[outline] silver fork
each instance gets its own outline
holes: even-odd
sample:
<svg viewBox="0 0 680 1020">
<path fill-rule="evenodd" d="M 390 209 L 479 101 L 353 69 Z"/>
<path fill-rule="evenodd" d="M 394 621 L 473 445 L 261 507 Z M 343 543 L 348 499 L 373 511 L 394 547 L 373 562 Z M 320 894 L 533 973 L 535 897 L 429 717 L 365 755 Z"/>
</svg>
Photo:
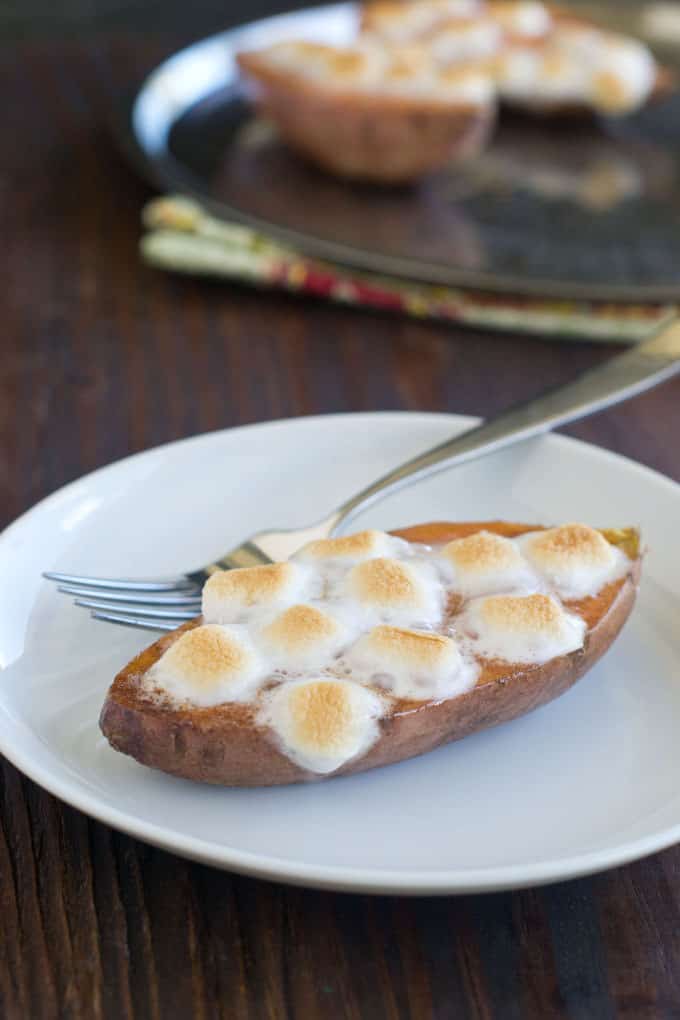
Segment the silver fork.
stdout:
<svg viewBox="0 0 680 1020">
<path fill-rule="evenodd" d="M 393 492 L 444 469 L 458 465 L 584 417 L 636 395 L 675 375 L 680 369 L 680 320 L 672 317 L 646 341 L 579 376 L 571 382 L 520 405 L 401 464 L 343 503 L 320 522 L 304 528 L 259 532 L 212 563 L 174 579 L 156 581 L 92 577 L 48 571 L 43 577 L 58 583 L 59 591 L 74 596 L 77 605 L 89 608 L 96 619 L 152 630 L 171 630 L 200 613 L 202 585 L 213 570 L 250 566 L 285 559 L 308 541 L 332 535 L 358 513 Z"/>
</svg>

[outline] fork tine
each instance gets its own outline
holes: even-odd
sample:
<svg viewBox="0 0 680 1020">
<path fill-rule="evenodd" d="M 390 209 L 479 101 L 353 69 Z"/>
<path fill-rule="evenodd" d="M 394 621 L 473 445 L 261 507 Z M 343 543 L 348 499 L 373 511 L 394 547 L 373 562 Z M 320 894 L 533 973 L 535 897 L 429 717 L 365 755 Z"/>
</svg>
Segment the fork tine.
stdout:
<svg viewBox="0 0 680 1020">
<path fill-rule="evenodd" d="M 95 598 L 91 599 L 75 599 L 75 605 L 86 608 L 108 611 L 124 615 L 132 615 L 136 617 L 160 620 L 169 622 L 176 621 L 174 627 L 181 622 L 196 618 L 199 614 L 193 611 L 184 609 L 164 609 L 138 606 L 130 607 L 126 610 L 117 603 Z"/>
<path fill-rule="evenodd" d="M 83 585 L 94 588 L 154 592 L 175 592 L 196 590 L 197 585 L 188 578 L 183 577 L 172 580 L 160 581 L 90 577 L 82 575 L 75 575 L 49 571 L 42 574 L 46 579 L 66 584 Z"/>
<path fill-rule="evenodd" d="M 93 611 L 91 615 L 93 618 L 104 622 L 118 624 L 124 626 L 155 631 L 171 631 L 176 629 L 176 624 L 152 620 L 148 618 L 143 618 L 136 615 L 113 612 L 107 612 Z"/>
<path fill-rule="evenodd" d="M 198 592 L 194 595 L 189 593 L 183 594 L 119 592 L 113 589 L 101 589 L 80 585 L 63 584 L 58 586 L 58 592 L 85 598 L 94 597 L 102 597 L 112 602 L 164 606 L 183 606 L 200 608 L 201 603 L 201 596 Z"/>
</svg>

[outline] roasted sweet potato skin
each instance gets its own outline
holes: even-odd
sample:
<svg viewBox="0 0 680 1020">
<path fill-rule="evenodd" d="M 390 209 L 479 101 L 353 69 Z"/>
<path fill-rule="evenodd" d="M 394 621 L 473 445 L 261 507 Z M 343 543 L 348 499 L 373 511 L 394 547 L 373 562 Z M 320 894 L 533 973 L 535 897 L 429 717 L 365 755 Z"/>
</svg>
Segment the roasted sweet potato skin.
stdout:
<svg viewBox="0 0 680 1020">
<path fill-rule="evenodd" d="M 395 185 L 409 184 L 448 163 L 476 155 L 485 145 L 495 122 L 495 105 L 491 102 L 483 106 L 461 103 L 456 110 L 434 101 L 390 95 L 372 95 L 324 90 L 271 68 L 257 53 L 243 53 L 238 56 L 239 65 L 253 85 L 253 98 L 260 113 L 273 122 L 281 135 L 294 149 L 324 169 L 345 178 Z"/>
<path fill-rule="evenodd" d="M 331 776 L 346 775 L 408 759 L 465 736 L 523 715 L 563 694 L 608 650 L 633 609 L 640 573 L 639 536 L 632 530 L 602 532 L 632 558 L 630 572 L 621 580 L 604 588 L 596 597 L 572 604 L 587 620 L 588 630 L 584 648 L 539 666 L 510 667 L 506 664 L 490 663 L 473 689 L 457 697 L 435 702 L 398 702 L 392 715 L 383 721 L 380 738 L 363 757 L 348 762 Z M 153 665 L 180 633 L 201 623 L 200 618 L 163 637 L 142 652 L 117 675 L 109 691 L 101 713 L 100 727 L 112 747 L 145 765 L 191 780 L 227 786 L 278 785 L 322 779 L 297 766 L 278 749 L 268 732 L 256 725 L 254 709 L 249 705 L 230 704 L 208 709 L 182 709 L 147 699 L 140 690 L 139 678 Z M 412 541 L 440 543 L 483 529 L 514 537 L 537 526 L 496 521 L 472 523 L 430 523 L 393 532 Z"/>
</svg>

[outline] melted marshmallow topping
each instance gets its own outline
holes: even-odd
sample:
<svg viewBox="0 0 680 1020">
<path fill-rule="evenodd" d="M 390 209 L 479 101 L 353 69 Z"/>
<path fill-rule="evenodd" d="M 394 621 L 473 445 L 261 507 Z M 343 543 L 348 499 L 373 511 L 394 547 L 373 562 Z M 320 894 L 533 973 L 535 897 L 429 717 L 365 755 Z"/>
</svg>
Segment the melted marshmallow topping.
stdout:
<svg viewBox="0 0 680 1020">
<path fill-rule="evenodd" d="M 315 87 L 333 93 L 350 94 L 354 96 L 389 97 L 437 106 L 486 105 L 493 101 L 495 89 L 491 70 L 480 65 L 460 67 L 456 75 L 450 75 L 445 67 L 433 61 L 427 48 L 412 43 L 387 48 L 374 40 L 363 37 L 355 46 L 341 48 L 303 41 L 288 41 L 274 44 L 255 53 L 257 64 L 250 63 L 250 72 L 257 74 L 256 67 L 285 73 L 290 79 L 301 83 L 312 82 Z"/>
<path fill-rule="evenodd" d="M 264 607 L 272 608 L 292 603 L 310 596 L 313 590 L 313 575 L 306 567 L 293 562 L 283 562 L 214 572 L 203 587 L 202 612 L 205 619 L 217 623 L 241 622 Z"/>
<path fill-rule="evenodd" d="M 622 577 L 628 568 L 628 560 L 622 551 L 609 543 L 602 534 L 590 527 L 579 524 L 570 524 L 524 535 L 517 542 L 524 555 L 536 570 L 564 599 L 578 599 L 594 595 L 605 585 Z"/>
<path fill-rule="evenodd" d="M 656 81 L 657 71 L 653 56 L 646 46 L 637 40 L 616 36 L 607 36 L 604 47 L 593 71 L 591 91 L 593 106 L 604 113 L 614 114 L 625 113 L 638 108 L 647 101 L 653 90 Z"/>
<path fill-rule="evenodd" d="M 585 105 L 605 114 L 622 114 L 638 108 L 646 102 L 652 91 L 656 78 L 656 65 L 650 51 L 638 40 L 613 35 L 588 26 L 559 23 L 543 45 L 536 47 L 511 47 L 497 59 L 497 82 L 501 98 L 538 109 L 555 105 Z"/>
<path fill-rule="evenodd" d="M 502 42 L 503 34 L 501 27 L 492 19 L 488 17 L 464 22 L 454 22 L 441 26 L 425 41 L 429 52 L 436 62 L 443 65 L 473 61 L 482 61 L 495 56 Z"/>
<path fill-rule="evenodd" d="M 257 51 L 258 60 L 266 62 L 270 67 L 289 74 L 316 81 L 322 86 L 351 89 L 374 85 L 380 78 L 387 57 L 381 47 L 371 44 L 363 44 L 351 47 L 338 47 L 301 40 L 284 40 Z"/>
<path fill-rule="evenodd" d="M 379 734 L 378 720 L 383 713 L 383 703 L 379 695 L 365 687 L 347 680 L 327 678 L 314 678 L 294 681 L 276 688 L 265 700 L 257 721 L 267 726 L 278 736 L 284 754 L 302 767 L 318 774 L 327 774 L 369 749 Z"/>
<path fill-rule="evenodd" d="M 477 15 L 483 7 L 479 0 L 418 0 L 418 2 L 405 2 L 398 0 L 376 0 L 365 5 L 362 15 L 362 28 L 391 44 L 403 44 L 417 40 L 440 28 L 449 21 L 460 19 L 467 20 Z"/>
<path fill-rule="evenodd" d="M 344 590 L 349 599 L 364 610 L 368 617 L 372 616 L 391 622 L 418 621 L 424 623 L 436 623 L 441 616 L 443 607 L 441 587 L 427 564 L 412 564 L 389 558 L 377 558 L 354 566 L 347 576 Z"/>
<path fill-rule="evenodd" d="M 548 8 L 542 3 L 531 0 L 498 0 L 498 2 L 491 2 L 488 6 L 489 15 L 503 30 L 507 35 L 516 40 L 522 40 L 531 41 L 545 37 L 552 27 L 553 21 Z"/>
<path fill-rule="evenodd" d="M 536 0 L 501 0 L 487 4 L 476 3 L 436 4 L 425 2 L 405 2 L 369 4 L 364 10 L 362 39 L 381 40 L 389 46 L 403 46 L 414 42 L 426 43 L 437 56 L 446 59 L 464 60 L 485 58 L 495 52 L 504 38 L 530 42 L 545 37 L 552 27 L 552 18 L 547 7 Z"/>
<path fill-rule="evenodd" d="M 370 682 L 396 697 L 414 700 L 427 700 L 452 696 L 469 688 L 474 682 L 476 671 L 463 661 L 455 640 L 447 636 L 430 632 L 383 625 L 376 627 L 358 640 L 348 651 L 343 660 L 357 673 L 368 677 Z"/>
<path fill-rule="evenodd" d="M 331 660 L 350 639 L 350 632 L 346 623 L 322 609 L 312 605 L 298 604 L 287 609 L 268 623 L 260 632 L 260 639 L 266 654 L 277 670 L 284 671 L 318 669 Z"/>
<path fill-rule="evenodd" d="M 321 563 L 330 562 L 351 565 L 372 558 L 389 555 L 392 549 L 399 548 L 400 540 L 381 531 L 373 530 L 366 530 L 346 536 L 312 541 L 303 546 L 293 557 L 297 561 Z"/>
<path fill-rule="evenodd" d="M 146 679 L 148 685 L 162 690 L 173 698 L 201 707 L 212 707 L 222 703 L 248 700 L 254 693 L 258 682 L 266 673 L 266 667 L 244 627 L 209 624 L 197 627 L 182 634 L 166 651 L 148 673 Z"/>
<path fill-rule="evenodd" d="M 578 598 L 597 593 L 605 584 L 625 576 L 631 561 L 592 527 L 572 524 L 508 538 L 483 530 L 438 546 L 412 543 L 376 530 L 308 544 L 291 561 L 212 574 L 203 589 L 203 624 L 179 635 L 148 672 L 143 681 L 151 697 L 160 694 L 185 706 L 209 707 L 231 702 L 250 702 L 261 724 L 270 728 L 283 752 L 304 768 L 326 774 L 367 749 L 380 733 L 380 721 L 397 699 L 424 701 L 453 697 L 473 687 L 487 659 L 522 664 L 540 663 L 582 647 L 586 631 L 582 618 L 564 609 L 559 598 Z"/>
<path fill-rule="evenodd" d="M 456 620 L 456 629 L 469 640 L 476 655 L 484 659 L 499 659 L 512 663 L 541 664 L 582 647 L 587 626 L 580 617 L 567 613 L 556 599 L 548 595 L 536 593 L 523 596 L 505 595 L 493 596 L 472 600 Z"/>
<path fill-rule="evenodd" d="M 441 552 L 452 565 L 454 588 L 464 596 L 474 596 L 532 585 L 535 581 L 534 575 L 514 541 L 486 531 L 481 531 L 448 543 Z"/>
<path fill-rule="evenodd" d="M 512 104 L 540 111 L 563 107 L 585 107 L 609 115 L 625 114 L 642 106 L 652 94 L 657 78 L 657 66 L 651 51 L 640 41 L 554 14 L 540 0 L 498 0 L 485 5 L 476 0 L 381 0 L 364 6 L 361 32 L 352 45 L 338 47 L 302 40 L 283 40 L 250 55 L 256 62 L 244 62 L 245 71 L 279 71 L 303 83 L 310 82 L 320 89 L 367 97 L 390 97 L 447 108 L 490 106 L 498 97 Z"/>
</svg>

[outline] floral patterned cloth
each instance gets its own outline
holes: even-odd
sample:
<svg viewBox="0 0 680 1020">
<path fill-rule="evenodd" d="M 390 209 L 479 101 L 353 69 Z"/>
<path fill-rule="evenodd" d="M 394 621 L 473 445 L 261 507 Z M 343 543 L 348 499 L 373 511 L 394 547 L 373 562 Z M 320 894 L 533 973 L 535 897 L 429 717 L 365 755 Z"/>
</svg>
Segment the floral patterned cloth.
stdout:
<svg viewBox="0 0 680 1020">
<path fill-rule="evenodd" d="M 635 342 L 647 334 L 676 309 L 670 305 L 647 305 L 511 296 L 445 286 L 423 284 L 356 270 L 308 258 L 261 235 L 240 224 L 224 222 L 207 214 L 197 203 L 181 196 L 165 196 L 149 202 L 142 213 L 146 232 L 140 244 L 143 260 L 156 267 L 190 274 L 219 276 L 265 287 L 275 287 L 340 302 L 479 327 L 540 334 L 548 338 L 608 342 Z"/>
</svg>

